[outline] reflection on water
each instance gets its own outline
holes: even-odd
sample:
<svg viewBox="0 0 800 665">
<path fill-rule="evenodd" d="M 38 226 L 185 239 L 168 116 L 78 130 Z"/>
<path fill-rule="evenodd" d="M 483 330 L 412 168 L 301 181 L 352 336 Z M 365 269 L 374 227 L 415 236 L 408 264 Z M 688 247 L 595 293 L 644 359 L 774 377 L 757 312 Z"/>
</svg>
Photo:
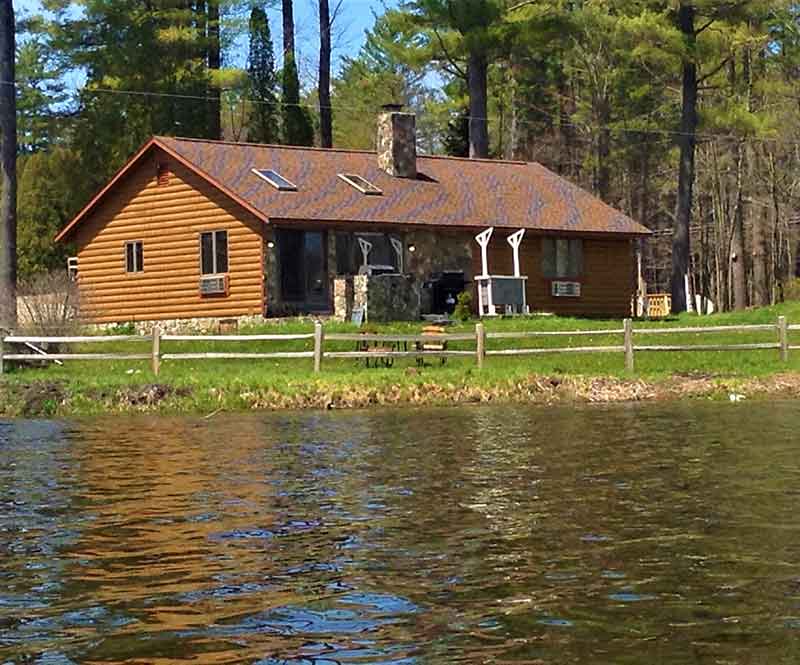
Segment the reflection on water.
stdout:
<svg viewBox="0 0 800 665">
<path fill-rule="evenodd" d="M 800 408 L 786 404 L 534 409 L 513 407 L 331 414 L 241 415 L 212 419 L 120 418 L 72 423 L 0 422 L 0 664 L 29 663 L 48 665 L 123 663 L 383 664 L 476 663 L 795 663 L 800 652 Z"/>
</svg>

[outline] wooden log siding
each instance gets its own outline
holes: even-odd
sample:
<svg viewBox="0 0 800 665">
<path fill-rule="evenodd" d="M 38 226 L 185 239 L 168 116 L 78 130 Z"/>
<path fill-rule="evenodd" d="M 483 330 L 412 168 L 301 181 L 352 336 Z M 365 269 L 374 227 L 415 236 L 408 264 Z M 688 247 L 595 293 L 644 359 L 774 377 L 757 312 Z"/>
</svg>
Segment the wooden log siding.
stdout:
<svg viewBox="0 0 800 665">
<path fill-rule="evenodd" d="M 583 275 L 576 279 L 566 279 L 562 281 L 577 281 L 581 283 L 581 297 L 551 297 L 551 279 L 543 277 L 542 268 L 542 235 L 528 231 L 520 248 L 521 273 L 528 276 L 527 287 L 527 299 L 532 311 L 544 311 L 569 316 L 606 316 L 614 318 L 630 316 L 631 297 L 635 289 L 635 268 L 633 247 L 630 240 L 599 237 L 583 237 Z M 513 275 L 513 255 L 505 234 L 496 230 L 488 248 L 489 268 L 493 274 Z M 481 274 L 481 259 L 479 246 L 474 242 L 473 255 L 473 270 L 475 275 Z"/>
<path fill-rule="evenodd" d="M 263 243 L 264 225 L 260 220 L 158 149 L 154 149 L 105 198 L 75 232 L 78 247 L 79 283 L 84 298 L 87 319 L 97 322 L 113 322 L 183 318 L 228 317 L 262 314 L 264 308 Z M 227 229 L 229 248 L 229 294 L 201 297 L 199 291 L 200 267 L 200 232 Z M 144 272 L 129 275 L 125 270 L 124 242 L 134 240 L 143 241 Z M 170 171 L 168 184 L 157 183 L 158 163 L 168 163 Z"/>
</svg>

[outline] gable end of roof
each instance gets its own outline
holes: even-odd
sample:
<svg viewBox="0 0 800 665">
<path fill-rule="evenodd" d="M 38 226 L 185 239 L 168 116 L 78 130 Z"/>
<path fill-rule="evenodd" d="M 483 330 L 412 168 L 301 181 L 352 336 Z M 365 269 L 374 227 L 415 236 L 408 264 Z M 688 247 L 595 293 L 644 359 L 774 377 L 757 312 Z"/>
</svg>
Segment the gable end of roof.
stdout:
<svg viewBox="0 0 800 665">
<path fill-rule="evenodd" d="M 104 198 L 144 157 L 152 148 L 158 148 L 182 165 L 191 171 L 250 212 L 263 222 L 268 223 L 268 218 L 259 210 L 230 190 L 196 165 L 173 150 L 157 137 L 153 137 L 146 142 L 117 172 L 111 179 L 77 214 L 58 234 L 55 238 L 55 242 L 65 242 L 75 229 L 95 208 Z"/>
</svg>

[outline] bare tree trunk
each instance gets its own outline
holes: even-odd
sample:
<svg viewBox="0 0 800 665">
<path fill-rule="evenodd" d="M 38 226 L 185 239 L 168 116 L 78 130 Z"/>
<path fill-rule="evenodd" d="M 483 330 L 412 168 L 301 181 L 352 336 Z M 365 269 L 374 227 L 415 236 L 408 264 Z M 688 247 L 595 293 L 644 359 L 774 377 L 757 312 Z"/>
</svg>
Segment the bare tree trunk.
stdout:
<svg viewBox="0 0 800 665">
<path fill-rule="evenodd" d="M 209 71 L 218 74 L 221 67 L 220 15 L 219 0 L 208 0 L 208 23 L 207 27 L 208 43 L 208 65 Z M 219 82 L 213 82 L 209 96 L 211 98 L 209 112 L 209 129 L 210 139 L 222 139 L 221 120 L 221 100 Z"/>
<path fill-rule="evenodd" d="M 733 298 L 733 308 L 739 310 L 747 308 L 747 268 L 745 252 L 744 226 L 745 206 L 743 191 L 743 176 L 745 153 L 744 145 L 741 141 L 737 146 L 736 175 L 737 184 L 735 208 L 733 218 L 733 225 L 731 247 L 731 255 Z"/>
<path fill-rule="evenodd" d="M 610 171 L 611 135 L 608 127 L 611 113 L 607 99 L 602 98 L 597 101 L 597 119 L 600 126 L 598 133 L 596 151 L 597 166 L 596 164 L 594 189 L 597 196 L 605 202 L 609 203 L 611 175 Z"/>
<path fill-rule="evenodd" d="M 12 0 L 0 0 L 0 327 L 13 330 L 17 325 L 16 290 L 17 269 L 16 248 L 17 222 L 16 217 L 16 197 L 17 193 L 16 170 L 17 135 L 16 119 L 15 76 L 15 24 Z"/>
<path fill-rule="evenodd" d="M 559 111 L 558 118 L 561 142 L 561 157 L 558 162 L 559 174 L 572 178 L 577 176 L 575 153 L 575 131 L 571 121 L 572 99 L 566 72 L 561 71 L 557 82 L 559 99 Z"/>
<path fill-rule="evenodd" d="M 469 56 L 467 73 L 468 77 L 469 105 L 470 115 L 469 128 L 470 158 L 487 158 L 489 154 L 488 113 L 487 93 L 488 79 L 488 65 L 485 53 L 471 52 Z"/>
<path fill-rule="evenodd" d="M 509 159 L 521 159 L 521 140 L 522 136 L 520 118 L 520 111 L 518 101 L 519 94 L 518 71 L 518 67 L 512 59 L 510 70 L 511 72 L 511 89 L 510 93 L 511 119 L 510 124 Z"/>
<path fill-rule="evenodd" d="M 320 42 L 318 94 L 319 98 L 320 122 L 320 144 L 324 149 L 333 147 L 330 80 L 331 74 L 331 26 L 329 4 L 329 0 L 319 0 Z"/>
<path fill-rule="evenodd" d="M 677 198 L 672 253 L 671 289 L 673 313 L 685 311 L 687 303 L 685 288 L 685 276 L 689 273 L 690 251 L 690 228 L 692 209 L 695 166 L 696 132 L 698 124 L 697 104 L 698 88 L 696 56 L 695 8 L 687 4 L 681 4 L 678 11 L 678 22 L 687 50 L 683 61 L 682 88 L 682 112 L 680 134 L 678 139 L 680 150 Z"/>
</svg>

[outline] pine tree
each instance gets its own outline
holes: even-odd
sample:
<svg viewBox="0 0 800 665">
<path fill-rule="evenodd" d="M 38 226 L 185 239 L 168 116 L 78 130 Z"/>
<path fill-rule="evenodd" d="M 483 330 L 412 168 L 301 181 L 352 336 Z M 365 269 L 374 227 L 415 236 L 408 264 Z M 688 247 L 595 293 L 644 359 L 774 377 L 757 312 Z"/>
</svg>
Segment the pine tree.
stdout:
<svg viewBox="0 0 800 665">
<path fill-rule="evenodd" d="M 76 162 L 76 156 L 66 148 L 58 146 L 49 151 L 40 151 L 25 157 L 19 170 L 18 213 L 18 253 L 19 275 L 22 280 L 40 273 L 64 268 L 68 249 L 63 243 L 54 243 L 53 239 L 75 212 L 75 201 L 71 194 L 74 187 L 74 176 L 70 166 Z"/>
<path fill-rule="evenodd" d="M 81 167 L 87 177 L 80 182 L 87 192 L 95 190 L 153 134 L 178 135 L 203 138 L 219 138 L 209 116 L 209 103 L 204 101 L 209 95 L 209 55 L 203 25 L 208 16 L 186 3 L 146 2 L 135 0 L 94 0 L 82 4 L 83 12 L 75 15 L 71 3 L 64 3 L 64 8 L 51 23 L 54 44 L 69 61 L 71 66 L 86 72 L 86 83 L 80 92 L 78 118 L 73 131 L 75 145 L 80 146 Z M 168 3 L 173 9 L 164 11 Z"/>
<path fill-rule="evenodd" d="M 470 157 L 489 157 L 488 104 L 488 72 L 491 59 L 495 56 L 503 40 L 502 27 L 505 3 L 500 0 L 414 0 L 405 4 L 415 28 L 423 33 L 425 41 L 433 47 L 434 58 L 449 72 L 465 80 L 468 88 L 470 127 Z"/>
<path fill-rule="evenodd" d="M 250 38 L 248 69 L 250 94 L 252 105 L 248 135 L 251 141 L 266 143 L 278 143 L 278 130 L 276 98 L 277 78 L 275 68 L 273 46 L 267 14 L 262 7 L 252 7 L 249 26 Z"/>
<path fill-rule="evenodd" d="M 283 37 L 284 45 L 282 77 L 282 116 L 283 142 L 289 145 L 308 146 L 313 145 L 314 133 L 311 120 L 306 110 L 300 104 L 300 86 L 295 54 L 293 7 L 293 0 L 282 0 L 283 16 Z"/>
<path fill-rule="evenodd" d="M 447 123 L 447 132 L 443 138 L 442 144 L 445 154 L 457 157 L 468 157 L 470 152 L 470 141 L 469 139 L 470 125 L 468 117 L 469 109 L 465 108 Z"/>
</svg>

